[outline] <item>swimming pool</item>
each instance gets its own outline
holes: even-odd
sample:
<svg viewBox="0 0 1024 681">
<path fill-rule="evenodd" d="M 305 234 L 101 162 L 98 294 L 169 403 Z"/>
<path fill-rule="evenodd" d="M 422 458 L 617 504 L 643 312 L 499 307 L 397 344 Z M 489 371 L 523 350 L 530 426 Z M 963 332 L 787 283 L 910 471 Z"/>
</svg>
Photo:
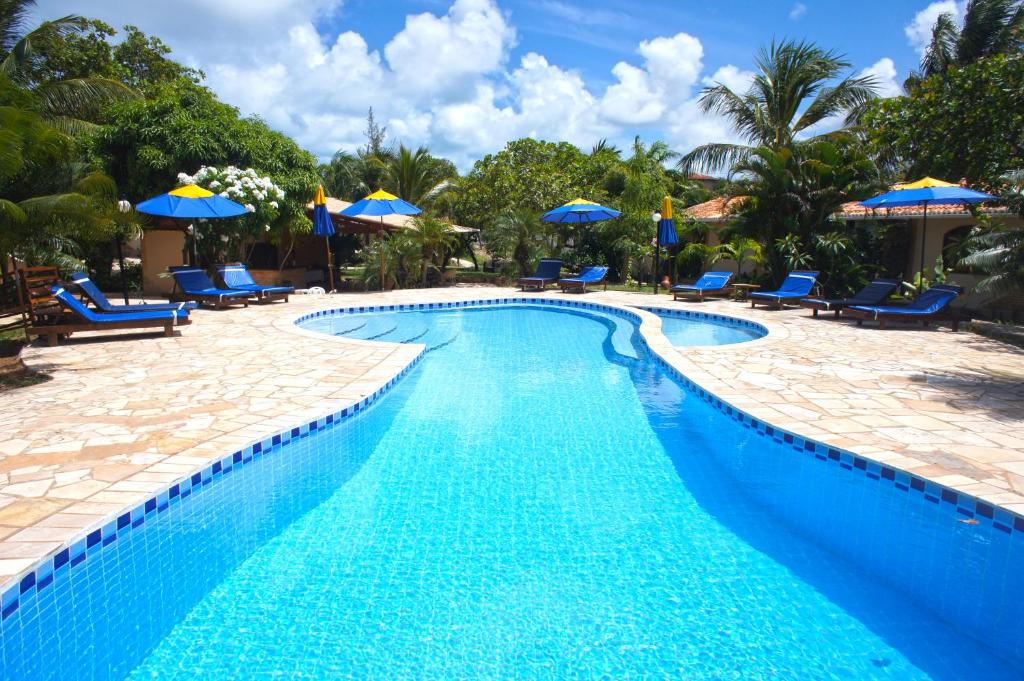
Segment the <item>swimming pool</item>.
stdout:
<svg viewBox="0 0 1024 681">
<path fill-rule="evenodd" d="M 780 678 L 1021 678 L 1022 531 L 1001 532 L 979 507 L 978 524 L 961 523 L 960 500 L 869 463 L 818 450 L 781 432 L 743 425 L 677 379 L 646 352 L 630 315 L 592 308 L 501 305 L 411 313 L 427 326 L 423 359 L 383 398 L 341 423 L 299 428 L 248 453 L 254 463 L 206 473 L 116 525 L 73 570 L 63 561 L 48 589 L 34 590 L 0 626 L 4 678 L 254 678 L 278 674 L 367 678 L 591 677 Z M 339 313 L 305 320 L 306 328 L 334 334 L 360 315 Z"/>
</svg>

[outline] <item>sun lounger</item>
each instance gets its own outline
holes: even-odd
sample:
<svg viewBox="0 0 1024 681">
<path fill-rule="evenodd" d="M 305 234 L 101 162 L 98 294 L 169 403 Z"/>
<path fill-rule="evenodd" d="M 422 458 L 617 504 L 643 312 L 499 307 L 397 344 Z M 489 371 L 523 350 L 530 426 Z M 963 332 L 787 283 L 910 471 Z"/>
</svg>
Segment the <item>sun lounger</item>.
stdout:
<svg viewBox="0 0 1024 681">
<path fill-rule="evenodd" d="M 74 272 L 72 276 L 71 283 L 75 284 L 81 292 L 99 311 L 107 313 L 122 313 L 152 311 L 178 311 L 196 309 L 196 302 L 159 303 L 124 305 L 115 305 L 111 303 L 85 272 Z"/>
<path fill-rule="evenodd" d="M 734 273 L 723 271 L 704 272 L 704 274 L 692 285 L 676 285 L 671 288 L 674 302 L 679 300 L 680 296 L 687 298 L 696 297 L 700 302 L 708 295 L 728 295 L 732 290 L 730 283 Z"/>
<path fill-rule="evenodd" d="M 268 302 L 273 300 L 282 299 L 287 303 L 289 295 L 296 290 L 291 286 L 274 286 L 257 284 L 243 263 L 232 263 L 217 266 L 217 272 L 228 289 L 250 291 L 257 294 L 259 301 Z"/>
<path fill-rule="evenodd" d="M 798 301 L 808 295 L 816 284 L 817 271 L 794 271 L 789 273 L 778 290 L 770 292 L 750 292 L 751 309 L 758 303 L 773 306 L 781 310 L 784 303 Z"/>
<path fill-rule="evenodd" d="M 91 310 L 74 296 L 63 286 L 56 285 L 51 288 L 52 298 L 60 304 L 62 315 L 51 314 L 45 320 L 36 317 L 28 331 L 30 335 L 47 337 L 48 346 L 56 346 L 60 335 L 68 335 L 77 331 L 97 331 L 121 329 L 139 329 L 162 328 L 167 337 L 173 336 L 173 327 L 191 324 L 187 310 L 149 311 L 122 313 L 102 313 Z"/>
<path fill-rule="evenodd" d="M 542 259 L 538 265 L 535 274 L 531 277 L 520 278 L 516 283 L 525 291 L 527 287 L 534 288 L 538 290 L 544 290 L 548 284 L 555 283 L 559 280 L 562 263 L 561 259 Z"/>
<path fill-rule="evenodd" d="M 957 331 L 961 318 L 950 309 L 950 305 L 962 292 L 962 287 L 953 285 L 934 285 L 905 306 L 851 306 L 842 309 L 841 316 L 856 318 L 858 325 L 862 325 L 865 319 L 877 321 L 880 328 L 885 328 L 887 321 L 919 321 L 926 327 L 931 321 L 944 320 L 951 321 L 953 331 Z"/>
<path fill-rule="evenodd" d="M 258 295 L 251 291 L 217 288 L 202 269 L 189 266 L 171 266 L 169 270 L 175 281 L 175 287 L 170 296 L 172 300 L 191 300 L 201 304 L 209 304 L 219 309 L 233 305 L 241 304 L 247 307 L 249 298 Z"/>
<path fill-rule="evenodd" d="M 817 317 L 820 311 L 832 311 L 837 318 L 842 308 L 856 305 L 867 306 L 881 305 L 899 286 L 899 281 L 894 279 L 875 279 L 851 297 L 838 299 L 805 298 L 800 300 L 800 306 L 812 310 L 812 316 Z"/>
<path fill-rule="evenodd" d="M 604 284 L 604 290 L 608 290 L 606 281 L 609 268 L 606 266 L 585 266 L 577 277 L 561 278 L 558 283 L 564 293 L 569 289 L 580 289 L 585 294 L 587 285 L 591 285 Z"/>
</svg>

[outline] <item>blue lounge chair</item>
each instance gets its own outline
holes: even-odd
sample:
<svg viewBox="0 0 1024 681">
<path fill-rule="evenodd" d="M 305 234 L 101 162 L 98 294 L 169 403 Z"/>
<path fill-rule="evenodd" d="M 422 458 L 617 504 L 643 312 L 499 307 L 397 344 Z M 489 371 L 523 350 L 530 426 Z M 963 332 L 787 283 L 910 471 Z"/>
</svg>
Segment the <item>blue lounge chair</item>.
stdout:
<svg viewBox="0 0 1024 681">
<path fill-rule="evenodd" d="M 778 290 L 770 292 L 750 292 L 751 308 L 759 303 L 773 306 L 780 310 L 786 301 L 798 301 L 808 295 L 816 284 L 817 271 L 791 271 Z"/>
<path fill-rule="evenodd" d="M 875 279 L 851 297 L 838 299 L 805 298 L 800 301 L 800 306 L 812 310 L 812 316 L 817 317 L 819 311 L 832 311 L 837 318 L 842 308 L 856 305 L 867 306 L 876 306 L 884 302 L 899 286 L 899 281 L 894 279 Z"/>
<path fill-rule="evenodd" d="M 55 285 L 51 287 L 51 296 L 60 306 L 61 314 L 50 312 L 45 315 L 33 314 L 32 324 L 28 330 L 29 335 L 45 336 L 49 346 L 56 346 L 60 335 L 68 335 L 77 331 L 101 331 L 105 330 L 163 328 L 165 336 L 173 336 L 173 327 L 191 324 L 187 310 L 151 311 L 108 313 L 96 312 L 90 309 L 75 297 L 63 286 Z"/>
<path fill-rule="evenodd" d="M 609 268 L 606 266 L 584 266 L 578 276 L 560 279 L 558 283 L 564 293 L 570 288 L 579 289 L 584 293 L 588 284 L 604 284 L 604 290 L 608 290 L 606 281 Z"/>
<path fill-rule="evenodd" d="M 867 306 L 857 305 L 843 308 L 841 316 L 857 318 L 857 325 L 862 325 L 865 319 L 877 321 L 880 328 L 884 328 L 887 322 L 892 320 L 919 321 L 926 327 L 931 321 L 942 319 L 951 321 L 953 331 L 957 331 L 962 317 L 952 312 L 950 305 L 963 291 L 962 287 L 954 285 L 934 285 L 905 306 Z"/>
<path fill-rule="evenodd" d="M 714 271 L 706 272 L 692 285 L 677 285 L 672 287 L 673 300 L 677 301 L 681 297 L 696 297 L 700 302 L 708 295 L 728 295 L 732 290 L 730 283 L 734 273 L 723 271 Z"/>
<path fill-rule="evenodd" d="M 247 307 L 249 298 L 258 295 L 252 291 L 217 288 L 207 275 L 205 271 L 199 268 L 190 266 L 170 266 L 169 270 L 175 281 L 175 287 L 170 296 L 172 300 L 191 300 L 201 304 L 209 304 L 219 309 L 232 305 L 241 304 Z"/>
<path fill-rule="evenodd" d="M 115 305 L 111 303 L 85 272 L 74 272 L 72 276 L 71 282 L 77 285 L 82 294 L 101 312 L 110 313 L 124 313 L 150 311 L 176 311 L 191 310 L 196 308 L 196 302 L 158 303 L 125 305 Z"/>
<path fill-rule="evenodd" d="M 243 263 L 231 263 L 217 266 L 217 272 L 228 289 L 250 291 L 256 293 L 260 301 L 266 302 L 282 298 L 286 303 L 290 294 L 295 292 L 293 286 L 274 286 L 257 284 Z"/>
<path fill-rule="evenodd" d="M 562 259 L 545 258 L 540 261 L 537 267 L 535 274 L 531 277 L 520 278 L 517 283 L 524 292 L 527 287 L 535 288 L 538 290 L 544 290 L 548 284 L 559 282 Z"/>
</svg>

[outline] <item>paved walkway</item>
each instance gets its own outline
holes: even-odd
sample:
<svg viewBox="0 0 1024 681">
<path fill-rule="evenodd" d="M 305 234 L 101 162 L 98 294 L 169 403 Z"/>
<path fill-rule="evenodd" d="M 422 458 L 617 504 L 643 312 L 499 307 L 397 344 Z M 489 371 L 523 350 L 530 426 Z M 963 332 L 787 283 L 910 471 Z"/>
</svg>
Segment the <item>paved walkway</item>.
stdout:
<svg viewBox="0 0 1024 681">
<path fill-rule="evenodd" d="M 398 373 L 418 353 L 417 347 L 346 340 L 301 332 L 292 325 L 293 318 L 317 308 L 487 298 L 512 294 L 510 289 L 459 287 L 442 289 L 293 298 L 291 303 L 194 314 L 195 322 L 171 339 L 153 335 L 114 340 L 108 335 L 80 334 L 56 348 L 34 346 L 24 353 L 28 366 L 51 373 L 54 380 L 0 395 L 0 584 L 57 548 L 178 479 L 248 443 L 360 400 Z M 645 330 L 652 346 L 694 381 L 768 423 L 857 452 L 1024 514 L 1024 351 L 970 333 L 896 328 L 881 332 L 827 319 L 811 320 L 806 311 L 770 311 L 734 302 L 674 303 L 659 297 L 659 304 L 724 313 L 764 323 L 772 331 L 767 338 L 740 345 L 676 350 L 659 334 L 659 318 L 646 314 Z M 587 293 L 586 300 L 625 305 L 651 305 L 653 297 L 617 292 Z"/>
</svg>

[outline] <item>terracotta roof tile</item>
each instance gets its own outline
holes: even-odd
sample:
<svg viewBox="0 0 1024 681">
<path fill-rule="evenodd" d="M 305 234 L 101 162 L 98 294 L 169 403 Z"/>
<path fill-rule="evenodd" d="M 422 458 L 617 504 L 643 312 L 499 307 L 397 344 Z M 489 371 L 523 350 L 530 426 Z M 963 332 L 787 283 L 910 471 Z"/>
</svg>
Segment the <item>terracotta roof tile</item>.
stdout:
<svg viewBox="0 0 1024 681">
<path fill-rule="evenodd" d="M 747 197 L 722 197 L 720 196 L 703 203 L 694 205 L 684 209 L 684 214 L 697 220 L 711 222 L 722 221 L 727 218 L 730 213 L 745 202 Z"/>
<path fill-rule="evenodd" d="M 833 216 L 838 219 L 850 220 L 891 219 L 905 219 L 921 217 L 924 213 L 921 206 L 894 207 L 873 211 L 857 202 L 847 202 Z M 694 219 L 707 222 L 722 222 L 745 201 L 747 197 L 717 197 L 706 202 L 686 208 L 684 212 Z M 971 211 L 964 205 L 959 203 L 935 203 L 928 206 L 929 216 L 969 216 Z M 1004 215 L 1010 212 L 1006 206 L 983 206 L 982 212 L 992 215 Z"/>
</svg>

